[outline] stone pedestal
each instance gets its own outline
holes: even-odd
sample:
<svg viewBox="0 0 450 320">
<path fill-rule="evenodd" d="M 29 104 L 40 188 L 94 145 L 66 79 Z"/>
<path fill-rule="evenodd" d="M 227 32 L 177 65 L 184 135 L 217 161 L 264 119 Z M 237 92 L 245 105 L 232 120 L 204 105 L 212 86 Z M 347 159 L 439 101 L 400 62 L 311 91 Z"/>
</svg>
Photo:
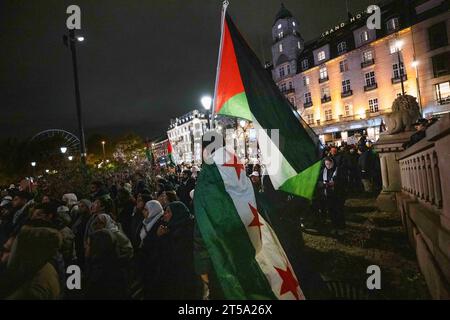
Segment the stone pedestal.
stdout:
<svg viewBox="0 0 450 320">
<path fill-rule="evenodd" d="M 409 141 L 410 137 L 414 132 L 402 132 L 402 133 L 391 135 L 384 133 L 381 134 L 379 140 L 373 145 L 379 155 L 382 178 L 382 190 L 376 201 L 378 209 L 382 211 L 393 212 L 397 211 L 396 193 L 401 191 L 401 179 L 399 165 L 397 159 L 397 155 L 404 150 L 402 146 L 405 142 Z"/>
</svg>

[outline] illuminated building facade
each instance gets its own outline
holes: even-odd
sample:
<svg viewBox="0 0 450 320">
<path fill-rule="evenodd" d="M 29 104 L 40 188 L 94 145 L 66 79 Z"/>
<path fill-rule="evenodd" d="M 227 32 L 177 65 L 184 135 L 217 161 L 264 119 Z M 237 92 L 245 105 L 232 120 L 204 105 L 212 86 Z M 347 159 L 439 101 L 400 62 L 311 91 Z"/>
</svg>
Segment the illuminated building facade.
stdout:
<svg viewBox="0 0 450 320">
<path fill-rule="evenodd" d="M 424 117 L 450 112 L 450 20 L 449 1 L 441 0 L 390 0 L 378 4 L 381 9 L 381 29 L 369 29 L 366 24 L 369 13 L 361 12 L 327 30 L 317 39 L 305 43 L 300 34 L 298 22 L 283 5 L 277 15 L 272 30 L 273 41 L 272 52 L 272 77 L 286 97 L 297 109 L 303 118 L 314 130 L 324 143 L 353 142 L 355 133 L 364 131 L 370 140 L 377 140 L 383 114 L 391 112 L 391 106 L 396 97 L 404 93 L 417 97 Z"/>
<path fill-rule="evenodd" d="M 202 156 L 201 152 L 202 148 L 202 136 L 207 129 L 208 123 L 207 117 L 204 113 L 194 110 L 180 117 L 171 120 L 171 123 L 167 132 L 168 137 L 172 145 L 174 154 L 175 161 L 179 164 L 184 163 L 190 163 L 193 161 L 198 164 L 202 162 Z"/>
</svg>

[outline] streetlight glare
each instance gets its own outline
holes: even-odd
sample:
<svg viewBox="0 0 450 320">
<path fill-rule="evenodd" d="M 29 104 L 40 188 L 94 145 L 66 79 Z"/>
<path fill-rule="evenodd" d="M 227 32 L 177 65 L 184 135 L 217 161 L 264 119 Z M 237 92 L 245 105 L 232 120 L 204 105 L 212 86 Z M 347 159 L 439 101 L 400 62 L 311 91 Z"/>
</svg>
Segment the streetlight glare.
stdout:
<svg viewBox="0 0 450 320">
<path fill-rule="evenodd" d="M 212 102 L 212 98 L 209 96 L 205 96 L 201 98 L 201 103 L 204 108 L 204 109 L 209 110 L 210 110 Z"/>
<path fill-rule="evenodd" d="M 417 61 L 413 61 L 412 63 L 412 67 L 417 68 L 419 64 L 419 62 Z"/>
<path fill-rule="evenodd" d="M 34 167 L 36 166 L 36 162 L 32 161 L 34 162 L 31 162 L 31 166 Z"/>
<path fill-rule="evenodd" d="M 404 42 L 402 40 L 397 40 L 395 43 L 395 47 L 398 48 L 396 49 L 400 51 L 402 49 Z"/>
<path fill-rule="evenodd" d="M 101 141 L 101 142 L 104 146 L 106 142 L 105 141 Z"/>
<path fill-rule="evenodd" d="M 61 147 L 60 149 L 61 153 L 65 154 L 67 150 L 67 147 Z"/>
<path fill-rule="evenodd" d="M 85 38 L 82 36 L 78 36 L 77 39 L 79 42 L 83 42 Z"/>
<path fill-rule="evenodd" d="M 73 156 L 68 156 L 68 160 L 71 161 L 73 160 Z"/>
</svg>

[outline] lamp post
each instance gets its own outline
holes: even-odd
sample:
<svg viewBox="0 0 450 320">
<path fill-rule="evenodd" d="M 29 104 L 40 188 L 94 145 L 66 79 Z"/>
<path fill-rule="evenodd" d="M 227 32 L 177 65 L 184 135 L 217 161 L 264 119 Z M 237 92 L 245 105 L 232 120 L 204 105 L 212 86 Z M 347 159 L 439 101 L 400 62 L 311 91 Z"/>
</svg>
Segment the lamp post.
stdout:
<svg viewBox="0 0 450 320">
<path fill-rule="evenodd" d="M 416 72 L 416 81 L 417 97 L 420 110 L 421 115 L 422 113 L 422 109 L 421 94 L 419 82 L 419 75 L 418 70 L 419 62 L 416 60 L 415 59 L 412 63 L 412 67 L 414 67 Z"/>
<path fill-rule="evenodd" d="M 35 176 L 35 172 L 36 162 L 35 161 L 31 162 L 31 163 L 33 178 Z"/>
<path fill-rule="evenodd" d="M 395 43 L 396 50 L 397 54 L 399 71 L 400 78 L 401 84 L 402 94 L 404 97 L 405 93 L 403 77 L 403 70 L 402 66 L 401 57 L 400 53 L 403 45 L 403 41 L 401 40 L 397 40 Z"/>
<path fill-rule="evenodd" d="M 106 157 L 105 154 L 105 147 L 106 141 L 102 140 L 104 141 L 101 141 L 103 152 L 103 159 L 104 161 Z"/>
<path fill-rule="evenodd" d="M 81 160 L 84 165 L 86 162 L 86 150 L 84 130 L 82 119 L 82 112 L 80 94 L 79 83 L 77 62 L 76 51 L 76 45 L 78 42 L 82 42 L 86 39 L 82 36 L 76 36 L 74 29 L 69 30 L 69 35 L 64 35 L 63 40 L 65 45 L 70 48 L 72 56 L 72 61 L 74 78 L 75 92 L 76 104 L 78 124 L 79 135 L 81 151 Z"/>
<path fill-rule="evenodd" d="M 208 129 L 211 129 L 212 127 L 212 123 L 210 123 L 214 120 L 211 118 L 210 120 L 210 111 L 212 102 L 212 98 L 209 96 L 203 96 L 201 99 L 201 103 L 204 108 L 206 111 L 208 123 Z"/>
<path fill-rule="evenodd" d="M 67 151 L 67 147 L 63 147 L 65 146 L 61 147 L 60 146 L 60 150 L 62 154 L 65 154 Z"/>
</svg>

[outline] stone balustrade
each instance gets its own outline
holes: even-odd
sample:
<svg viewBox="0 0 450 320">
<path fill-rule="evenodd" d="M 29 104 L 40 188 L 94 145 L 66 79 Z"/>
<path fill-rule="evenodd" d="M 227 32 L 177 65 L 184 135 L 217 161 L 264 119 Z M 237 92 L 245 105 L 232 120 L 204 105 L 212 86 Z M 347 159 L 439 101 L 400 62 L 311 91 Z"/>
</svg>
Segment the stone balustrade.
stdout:
<svg viewBox="0 0 450 320">
<path fill-rule="evenodd" d="M 409 148 L 396 154 L 400 175 L 400 190 L 395 192 L 397 207 L 410 242 L 416 253 L 419 266 L 429 288 L 431 295 L 434 299 L 450 299 L 450 113 L 427 129 L 425 138 Z M 383 180 L 390 178 L 386 175 Z"/>
</svg>

